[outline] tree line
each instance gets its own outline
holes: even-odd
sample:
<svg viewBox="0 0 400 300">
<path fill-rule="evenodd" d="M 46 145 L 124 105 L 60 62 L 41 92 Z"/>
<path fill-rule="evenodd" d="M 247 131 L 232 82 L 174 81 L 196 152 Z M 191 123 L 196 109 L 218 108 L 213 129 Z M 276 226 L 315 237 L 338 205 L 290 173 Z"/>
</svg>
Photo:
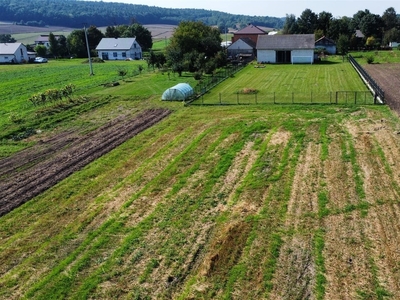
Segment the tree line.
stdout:
<svg viewBox="0 0 400 300">
<path fill-rule="evenodd" d="M 188 20 L 197 20 L 209 25 L 216 25 L 220 27 L 227 27 L 240 29 L 250 23 L 260 26 L 264 26 L 274 28 L 282 28 L 284 22 L 284 18 L 280 18 L 264 16 L 253 16 L 237 15 L 216 11 L 201 9 L 178 9 L 164 8 L 152 6 L 120 3 L 110 3 L 99 1 L 94 2 L 71 0 L 32 0 L 26 1 L 4 0 L 0 0 L 0 20 L 12 22 L 23 25 L 42 26 L 61 26 L 75 28 L 81 28 L 83 23 L 95 25 L 99 27 L 122 24 L 127 24 L 131 23 L 133 18 L 137 23 L 146 24 L 161 24 L 178 25 L 181 21 Z"/>
<path fill-rule="evenodd" d="M 392 6 L 384 11 L 382 15 L 374 14 L 367 10 L 360 10 L 351 17 L 346 17 L 334 18 L 330 12 L 323 11 L 318 14 L 309 9 L 304 10 L 300 16 L 296 18 L 293 14 L 287 15 L 282 32 L 285 34 L 315 34 L 317 39 L 323 36 L 329 37 L 337 43 L 339 51 L 344 54 L 349 49 L 369 48 L 370 49 L 388 45 L 391 42 L 400 42 L 400 15 L 398 15 Z M 363 35 L 356 35 L 357 29 Z"/>
</svg>

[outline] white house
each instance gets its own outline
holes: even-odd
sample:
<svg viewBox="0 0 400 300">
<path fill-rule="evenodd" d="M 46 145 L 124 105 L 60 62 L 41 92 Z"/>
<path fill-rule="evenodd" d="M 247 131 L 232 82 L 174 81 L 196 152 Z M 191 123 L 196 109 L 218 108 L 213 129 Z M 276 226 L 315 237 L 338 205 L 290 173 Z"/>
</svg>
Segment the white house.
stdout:
<svg viewBox="0 0 400 300">
<path fill-rule="evenodd" d="M 27 50 L 26 46 L 21 43 L 0 43 L 0 63 L 19 63 L 28 62 L 29 58 L 28 57 Z"/>
<path fill-rule="evenodd" d="M 257 61 L 260 63 L 305 63 L 312 64 L 314 60 L 315 34 L 294 34 L 292 35 L 259 35 L 256 48 L 257 50 Z"/>
<path fill-rule="evenodd" d="M 136 38 L 103 38 L 100 42 L 96 48 L 97 52 L 98 52 L 98 56 L 104 60 L 116 60 L 137 59 L 142 59 L 142 49 L 136 40 Z"/>
</svg>

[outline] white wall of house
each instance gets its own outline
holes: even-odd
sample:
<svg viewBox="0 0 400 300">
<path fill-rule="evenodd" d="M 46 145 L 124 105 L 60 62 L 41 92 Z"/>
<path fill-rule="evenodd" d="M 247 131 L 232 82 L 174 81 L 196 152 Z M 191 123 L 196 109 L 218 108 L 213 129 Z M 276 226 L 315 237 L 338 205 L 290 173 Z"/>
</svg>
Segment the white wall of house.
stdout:
<svg viewBox="0 0 400 300">
<path fill-rule="evenodd" d="M 138 50 L 130 49 L 132 50 L 124 51 L 111 50 L 107 51 L 98 51 L 98 55 L 100 58 L 107 59 L 104 57 L 108 57 L 108 60 L 124 60 L 128 58 L 137 59 L 141 59 L 142 57 L 142 52 L 137 49 Z"/>
<path fill-rule="evenodd" d="M 274 50 L 257 50 L 257 62 L 260 63 L 276 63 L 276 51 Z"/>
<path fill-rule="evenodd" d="M 314 60 L 314 50 L 292 50 L 291 53 L 291 59 L 292 63 L 307 63 L 312 64 Z"/>
<path fill-rule="evenodd" d="M 390 47 L 397 48 L 400 44 L 400 43 L 396 42 L 390 42 L 389 45 Z"/>
<path fill-rule="evenodd" d="M 28 59 L 27 48 L 22 44 L 21 43 L 17 49 L 15 49 L 14 53 L 1 53 L 0 56 L 0 63 L 17 63 L 28 62 L 29 58 Z"/>
</svg>

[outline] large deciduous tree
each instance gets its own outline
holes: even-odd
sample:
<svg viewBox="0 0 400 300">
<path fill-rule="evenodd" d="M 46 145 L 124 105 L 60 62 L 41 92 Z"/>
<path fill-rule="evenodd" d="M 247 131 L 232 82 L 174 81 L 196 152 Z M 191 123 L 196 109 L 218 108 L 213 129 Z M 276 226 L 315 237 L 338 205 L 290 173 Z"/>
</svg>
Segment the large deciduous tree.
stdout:
<svg viewBox="0 0 400 300">
<path fill-rule="evenodd" d="M 139 23 L 135 23 L 128 26 L 129 25 L 107 26 L 105 36 L 110 38 L 129 37 L 135 37 L 137 41 L 144 51 L 151 49 L 153 44 L 152 40 L 152 36 L 150 31 Z"/>
<path fill-rule="evenodd" d="M 0 43 L 14 43 L 17 41 L 9 34 L 0 34 Z"/>
<path fill-rule="evenodd" d="M 67 42 L 70 54 L 80 58 L 86 58 L 88 57 L 85 37 L 85 33 L 83 29 L 79 29 L 81 30 L 76 30 L 72 31 L 70 35 L 67 38 Z M 87 30 L 87 35 L 89 47 L 90 51 L 95 55 L 97 53 L 94 53 L 95 49 L 103 37 L 104 36 L 102 32 L 94 26 L 90 26 Z"/>
<path fill-rule="evenodd" d="M 222 66 L 216 58 L 218 54 L 222 49 L 221 45 L 222 39 L 218 29 L 206 25 L 202 22 L 198 21 L 182 21 L 176 29 L 166 49 L 166 57 L 172 68 L 181 73 L 184 70 L 195 72 L 196 71 L 204 71 L 208 73 L 217 67 Z"/>
</svg>

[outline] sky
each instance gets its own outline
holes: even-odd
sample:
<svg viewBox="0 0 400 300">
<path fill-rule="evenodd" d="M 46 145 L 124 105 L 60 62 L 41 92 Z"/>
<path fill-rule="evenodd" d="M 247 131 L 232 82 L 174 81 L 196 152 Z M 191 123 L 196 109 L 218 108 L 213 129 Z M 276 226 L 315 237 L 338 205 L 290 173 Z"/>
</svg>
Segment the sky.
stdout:
<svg viewBox="0 0 400 300">
<path fill-rule="evenodd" d="M 310 0 L 306 1 L 302 0 L 199 0 L 195 1 L 181 0 L 101 0 L 104 2 L 114 2 L 135 4 L 139 4 L 169 8 L 198 8 L 210 10 L 215 10 L 235 14 L 240 14 L 252 16 L 284 17 L 288 14 L 292 14 L 299 17 L 304 10 L 308 8 L 317 14 L 323 11 L 332 13 L 333 17 L 342 17 L 344 16 L 351 17 L 360 10 L 368 9 L 371 13 L 375 14 L 382 15 L 387 8 L 393 7 L 398 14 L 400 14 L 400 0 L 375 0 L 371 1 L 367 0 Z"/>
</svg>

